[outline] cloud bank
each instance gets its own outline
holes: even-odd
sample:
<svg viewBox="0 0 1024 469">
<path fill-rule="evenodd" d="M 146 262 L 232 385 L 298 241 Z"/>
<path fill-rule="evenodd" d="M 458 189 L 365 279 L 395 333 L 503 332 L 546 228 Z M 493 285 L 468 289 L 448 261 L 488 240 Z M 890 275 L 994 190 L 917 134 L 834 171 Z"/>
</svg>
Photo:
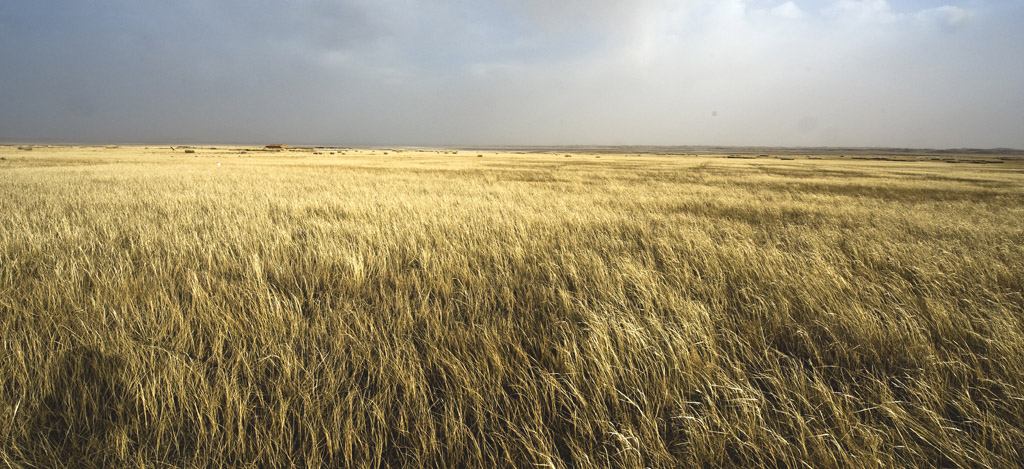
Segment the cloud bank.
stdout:
<svg viewBox="0 0 1024 469">
<path fill-rule="evenodd" d="M 0 6 L 0 138 L 8 141 L 283 142 L 331 144 L 677 144 L 962 147 L 1024 147 L 1024 62 L 1018 50 L 1024 49 L 1024 5 L 1013 1 L 888 2 L 884 0 L 791 1 L 765 0 L 516 1 L 320 0 L 129 1 L 13 0 Z"/>
</svg>

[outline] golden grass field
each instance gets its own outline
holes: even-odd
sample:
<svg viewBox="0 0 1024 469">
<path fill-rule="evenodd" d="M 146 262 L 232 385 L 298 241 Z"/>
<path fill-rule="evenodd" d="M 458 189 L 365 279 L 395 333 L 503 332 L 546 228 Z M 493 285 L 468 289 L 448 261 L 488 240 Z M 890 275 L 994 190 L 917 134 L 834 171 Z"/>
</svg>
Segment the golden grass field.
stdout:
<svg viewBox="0 0 1024 469">
<path fill-rule="evenodd" d="M 0 146 L 0 459 L 5 467 L 286 467 L 290 466 L 425 467 L 1016 467 L 1024 464 L 1024 161 L 977 165 L 906 157 L 913 161 L 679 156 L 353 150 L 263 152 L 219 149 L 36 147 L 30 151 Z"/>
</svg>

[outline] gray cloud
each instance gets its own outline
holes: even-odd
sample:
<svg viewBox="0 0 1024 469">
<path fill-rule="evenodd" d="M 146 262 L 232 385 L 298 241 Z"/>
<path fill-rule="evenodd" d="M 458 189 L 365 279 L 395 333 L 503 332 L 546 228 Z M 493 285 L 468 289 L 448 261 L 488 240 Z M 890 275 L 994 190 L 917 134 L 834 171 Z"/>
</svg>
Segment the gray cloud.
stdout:
<svg viewBox="0 0 1024 469">
<path fill-rule="evenodd" d="M 883 0 L 727 0 L 554 2 L 505 0 L 498 2 L 392 0 L 167 2 L 143 1 L 15 1 L 0 6 L 0 101 L 0 140 L 37 140 L 260 142 L 383 144 L 686 144 L 1024 147 L 1024 104 L 1021 23 L 1024 7 L 1012 1 L 890 4 Z"/>
</svg>

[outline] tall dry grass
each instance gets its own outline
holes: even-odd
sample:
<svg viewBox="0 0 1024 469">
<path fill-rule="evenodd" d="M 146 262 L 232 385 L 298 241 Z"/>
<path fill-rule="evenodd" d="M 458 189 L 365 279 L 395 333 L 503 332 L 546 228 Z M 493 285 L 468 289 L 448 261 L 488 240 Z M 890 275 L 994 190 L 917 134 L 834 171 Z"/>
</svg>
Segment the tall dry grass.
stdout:
<svg viewBox="0 0 1024 469">
<path fill-rule="evenodd" d="M 100 466 L 604 467 L 757 466 L 866 467 L 1015 467 L 1024 462 L 1024 164 L 978 165 L 912 162 L 591 156 L 458 154 L 360 152 L 342 156 L 199 150 L 194 154 L 131 147 L 115 149 L 38 148 L 30 153 L 0 147 L 0 358 L 0 461 L 11 467 Z"/>
</svg>

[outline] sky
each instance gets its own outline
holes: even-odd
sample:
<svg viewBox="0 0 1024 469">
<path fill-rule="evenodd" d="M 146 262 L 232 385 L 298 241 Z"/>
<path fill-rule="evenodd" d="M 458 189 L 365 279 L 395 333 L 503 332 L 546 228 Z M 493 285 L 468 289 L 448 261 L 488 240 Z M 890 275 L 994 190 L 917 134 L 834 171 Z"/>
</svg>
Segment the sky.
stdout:
<svg viewBox="0 0 1024 469">
<path fill-rule="evenodd" d="M 849 146 L 940 148 L 1024 147 L 1024 0 L 589 0 L 216 0 L 5 0 L 0 3 L 0 142 L 324 144 L 328 145 L 658 145 Z"/>
</svg>

